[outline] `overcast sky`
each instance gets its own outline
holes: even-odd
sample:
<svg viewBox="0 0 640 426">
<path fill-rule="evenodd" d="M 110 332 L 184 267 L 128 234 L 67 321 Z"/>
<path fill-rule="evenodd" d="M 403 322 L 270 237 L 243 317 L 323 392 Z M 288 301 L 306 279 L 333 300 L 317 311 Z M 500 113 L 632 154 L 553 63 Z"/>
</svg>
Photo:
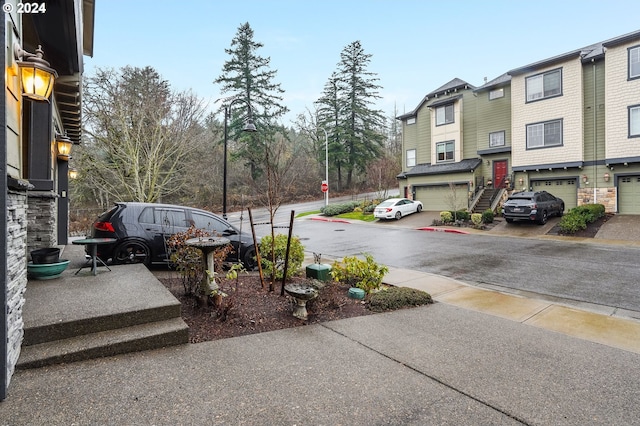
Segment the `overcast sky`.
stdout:
<svg viewBox="0 0 640 426">
<path fill-rule="evenodd" d="M 241 24 L 248 22 L 254 31 L 254 40 L 265 45 L 256 53 L 271 60 L 270 69 L 278 71 L 275 80 L 285 90 L 284 103 L 290 110 L 285 126 L 306 108 L 312 109 L 331 73 L 336 70 L 342 50 L 353 41 L 360 40 L 366 54 L 373 55 L 367 71 L 378 74 L 381 98 L 376 105 L 387 116 L 392 116 L 395 104 L 399 113 L 413 110 L 424 95 L 457 77 L 475 86 L 482 85 L 485 77 L 490 80 L 509 70 L 640 29 L 640 0 L 536 0 L 532 1 L 504 0 L 449 1 L 415 0 L 223 0 L 100 0 L 96 2 L 94 58 L 86 58 L 85 74 L 92 75 L 96 67 L 151 66 L 177 90 L 191 89 L 212 105 L 220 96 L 219 87 L 213 84 L 229 55 L 225 53 Z"/>
</svg>

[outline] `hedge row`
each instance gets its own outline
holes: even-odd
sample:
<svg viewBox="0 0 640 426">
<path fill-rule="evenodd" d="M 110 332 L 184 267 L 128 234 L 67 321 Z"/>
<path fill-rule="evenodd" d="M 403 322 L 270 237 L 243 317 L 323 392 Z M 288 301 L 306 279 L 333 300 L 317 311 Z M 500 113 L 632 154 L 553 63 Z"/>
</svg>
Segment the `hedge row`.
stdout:
<svg viewBox="0 0 640 426">
<path fill-rule="evenodd" d="M 564 233 L 571 234 L 586 229 L 588 223 L 594 222 L 605 215 L 605 207 L 601 204 L 587 204 L 585 205 L 579 206 L 572 209 L 566 214 L 562 218 L 559 223 L 560 230 Z"/>
</svg>

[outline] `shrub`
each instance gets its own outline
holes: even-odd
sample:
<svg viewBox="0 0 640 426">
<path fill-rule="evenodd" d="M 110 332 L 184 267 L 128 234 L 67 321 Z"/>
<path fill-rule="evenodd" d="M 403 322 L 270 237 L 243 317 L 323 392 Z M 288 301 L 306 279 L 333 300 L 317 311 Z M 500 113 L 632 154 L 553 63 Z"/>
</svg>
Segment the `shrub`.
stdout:
<svg viewBox="0 0 640 426">
<path fill-rule="evenodd" d="M 483 222 L 482 217 L 483 217 L 482 214 L 478 213 L 474 213 L 472 214 L 471 215 L 471 220 L 472 222 L 475 227 L 480 227 Z"/>
<path fill-rule="evenodd" d="M 350 202 L 331 204 L 324 206 L 320 209 L 321 213 L 326 216 L 335 216 L 340 214 L 352 212 L 360 203 L 356 201 L 352 201 Z"/>
<path fill-rule="evenodd" d="M 275 279 L 282 279 L 283 275 L 286 252 L 287 242 L 288 236 L 284 234 L 277 234 L 275 237 L 275 243 L 274 247 L 275 255 L 275 269 L 272 260 L 271 246 L 272 239 L 271 235 L 262 237 L 259 247 L 261 259 L 262 267 L 265 273 L 272 277 L 275 271 Z M 304 260 L 304 248 L 298 237 L 293 236 L 290 243 L 288 268 L 287 273 L 287 280 L 295 275 L 299 270 Z"/>
<path fill-rule="evenodd" d="M 588 205 L 579 206 L 572 209 L 565 215 L 562 218 L 559 223 L 560 230 L 565 233 L 571 234 L 581 230 L 586 229 L 588 223 L 592 223 L 605 215 L 605 207 L 601 204 L 586 204 Z"/>
<path fill-rule="evenodd" d="M 449 223 L 453 222 L 453 216 L 451 212 L 447 211 L 443 211 L 441 212 L 440 213 L 440 217 L 443 223 Z"/>
<path fill-rule="evenodd" d="M 470 214 L 468 211 L 464 210 L 459 210 L 454 212 L 455 211 L 450 212 L 453 217 L 457 220 L 462 221 L 466 221 L 470 220 Z"/>
<path fill-rule="evenodd" d="M 578 214 L 570 212 L 562 217 L 559 223 L 559 227 L 562 232 L 571 234 L 581 230 L 586 229 L 587 223 L 585 216 Z"/>
<path fill-rule="evenodd" d="M 204 290 L 201 286 L 206 273 L 202 253 L 199 249 L 185 244 L 188 239 L 200 237 L 209 237 L 212 235 L 208 231 L 191 226 L 188 230 L 174 234 L 167 240 L 167 250 L 171 264 L 181 276 L 183 287 L 186 295 L 200 295 Z M 225 259 L 232 249 L 230 244 L 215 251 L 214 258 L 214 266 L 216 270 L 221 270 Z"/>
<path fill-rule="evenodd" d="M 482 214 L 482 223 L 489 224 L 489 223 L 493 223 L 494 219 L 494 214 L 492 210 L 490 209 L 486 209 Z"/>
<path fill-rule="evenodd" d="M 368 293 L 375 289 L 379 288 L 382 283 L 383 276 L 388 272 L 388 268 L 383 265 L 379 265 L 374 261 L 373 256 L 369 254 L 365 254 L 365 259 L 363 260 L 354 256 L 346 257 L 340 262 L 337 261 L 333 263 L 331 273 L 332 278 L 336 281 L 342 282 L 361 289 Z"/>
<path fill-rule="evenodd" d="M 406 287 L 388 287 L 390 288 L 375 293 L 370 296 L 368 306 L 369 309 L 375 312 L 380 312 L 398 309 L 410 306 L 418 306 L 433 303 L 432 297 L 427 293 L 423 291 Z"/>
</svg>

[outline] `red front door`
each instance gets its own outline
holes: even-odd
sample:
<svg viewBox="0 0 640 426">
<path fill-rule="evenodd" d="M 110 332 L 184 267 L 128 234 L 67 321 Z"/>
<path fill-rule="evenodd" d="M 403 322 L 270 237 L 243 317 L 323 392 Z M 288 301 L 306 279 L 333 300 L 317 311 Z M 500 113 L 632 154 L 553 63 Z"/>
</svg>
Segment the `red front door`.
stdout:
<svg viewBox="0 0 640 426">
<path fill-rule="evenodd" d="M 496 188 L 504 188 L 505 186 L 504 180 L 507 174 L 507 160 L 502 160 L 498 161 L 493 161 L 493 181 Z"/>
</svg>

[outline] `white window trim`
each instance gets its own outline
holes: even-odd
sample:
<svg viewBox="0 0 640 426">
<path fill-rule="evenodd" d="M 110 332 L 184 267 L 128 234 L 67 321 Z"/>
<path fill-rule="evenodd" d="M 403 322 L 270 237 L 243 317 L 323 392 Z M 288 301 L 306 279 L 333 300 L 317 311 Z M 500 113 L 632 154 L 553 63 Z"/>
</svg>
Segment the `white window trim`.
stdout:
<svg viewBox="0 0 640 426">
<path fill-rule="evenodd" d="M 489 93 L 489 100 L 493 100 L 498 99 L 504 97 L 504 88 L 497 88 L 499 89 L 490 90 Z"/>
<path fill-rule="evenodd" d="M 410 149 L 406 151 L 406 167 L 414 167 L 416 164 L 416 149 Z M 414 155 L 410 156 L 410 154 L 411 153 Z"/>
<path fill-rule="evenodd" d="M 640 137 L 640 105 L 635 105 L 628 107 L 629 121 L 629 138 Z"/>
<path fill-rule="evenodd" d="M 493 132 L 489 133 L 489 146 L 492 147 L 505 146 L 506 140 L 506 133 L 504 130 L 502 131 Z M 501 141 L 497 141 L 497 143 L 492 140 L 492 135 L 502 135 Z"/>
<path fill-rule="evenodd" d="M 406 124 L 408 125 L 412 125 L 416 123 L 416 119 L 415 117 L 411 117 L 406 120 Z"/>
</svg>

